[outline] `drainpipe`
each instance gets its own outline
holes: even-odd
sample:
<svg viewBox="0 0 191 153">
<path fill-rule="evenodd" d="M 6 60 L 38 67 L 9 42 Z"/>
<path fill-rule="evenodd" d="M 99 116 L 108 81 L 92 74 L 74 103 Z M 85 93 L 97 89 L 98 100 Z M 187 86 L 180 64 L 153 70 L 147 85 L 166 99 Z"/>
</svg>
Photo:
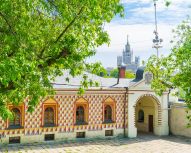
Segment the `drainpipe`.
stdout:
<svg viewBox="0 0 191 153">
<path fill-rule="evenodd" d="M 126 92 L 125 92 L 124 105 L 124 137 L 126 137 L 126 133 L 125 135 L 126 131 L 126 109 L 127 99 L 128 87 L 125 87 Z"/>
<path fill-rule="evenodd" d="M 168 111 L 167 109 L 168 113 L 168 124 L 169 130 L 169 134 L 171 134 L 171 126 L 170 122 L 171 122 L 170 118 L 170 114 L 169 110 L 171 109 L 170 98 L 169 97 L 171 90 L 170 88 L 168 92 L 168 98 L 167 96 L 168 100 L 168 109 L 167 107 Z"/>
<path fill-rule="evenodd" d="M 118 67 L 118 73 L 117 84 L 119 84 L 120 74 L 120 67 Z"/>
<path fill-rule="evenodd" d="M 171 89 L 169 89 L 168 94 L 168 98 L 167 96 L 168 100 L 168 108 L 171 108 L 169 107 L 170 105 L 170 100 L 169 96 L 171 92 Z"/>
</svg>

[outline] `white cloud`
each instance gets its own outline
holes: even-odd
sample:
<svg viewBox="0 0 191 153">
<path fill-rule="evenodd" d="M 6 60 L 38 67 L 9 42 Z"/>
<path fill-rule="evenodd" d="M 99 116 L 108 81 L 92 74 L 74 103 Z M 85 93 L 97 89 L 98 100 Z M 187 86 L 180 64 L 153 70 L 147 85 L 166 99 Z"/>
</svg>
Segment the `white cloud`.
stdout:
<svg viewBox="0 0 191 153">
<path fill-rule="evenodd" d="M 189 4 L 191 4 L 191 0 L 190 2 L 185 0 L 181 1 L 173 1 L 172 5 L 171 5 L 168 7 L 165 6 L 164 1 L 165 0 L 163 0 L 157 3 L 157 15 L 161 22 L 167 23 L 166 22 L 173 24 L 178 22 L 181 20 L 185 19 L 186 15 L 187 15 L 191 14 L 191 8 L 189 8 Z M 146 20 L 146 22 L 152 22 L 154 19 L 154 8 L 153 3 L 148 3 L 148 2 L 147 0 L 140 0 L 141 3 L 136 3 L 134 4 L 137 4 L 137 7 L 128 8 L 128 10 L 125 10 L 128 12 L 126 17 L 128 18 L 129 22 L 136 23 L 135 21 L 138 19 L 143 20 L 143 21 Z M 126 6 L 131 6 L 131 3 L 130 5 L 127 1 Z M 142 3 L 146 3 L 150 4 L 148 5 L 143 5 Z M 128 13 L 130 13 L 131 17 L 128 17 Z M 131 2 L 132 4 L 132 1 Z"/>
</svg>

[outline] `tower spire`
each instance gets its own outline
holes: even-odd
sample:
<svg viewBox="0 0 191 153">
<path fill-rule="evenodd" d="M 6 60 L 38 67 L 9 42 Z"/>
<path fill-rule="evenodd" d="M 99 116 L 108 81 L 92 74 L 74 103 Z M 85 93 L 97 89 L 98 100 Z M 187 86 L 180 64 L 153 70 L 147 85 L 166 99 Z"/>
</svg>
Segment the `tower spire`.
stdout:
<svg viewBox="0 0 191 153">
<path fill-rule="evenodd" d="M 129 35 L 127 33 L 127 44 L 129 44 Z"/>
</svg>

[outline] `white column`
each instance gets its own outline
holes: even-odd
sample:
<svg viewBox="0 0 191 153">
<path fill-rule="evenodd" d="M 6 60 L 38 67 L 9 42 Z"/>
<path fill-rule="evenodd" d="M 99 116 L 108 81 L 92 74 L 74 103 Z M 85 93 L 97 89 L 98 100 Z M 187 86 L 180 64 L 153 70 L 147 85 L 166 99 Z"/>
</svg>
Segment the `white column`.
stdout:
<svg viewBox="0 0 191 153">
<path fill-rule="evenodd" d="M 161 107 L 161 115 L 162 121 L 161 125 L 156 127 L 155 132 L 156 135 L 161 135 L 159 136 L 164 135 L 169 135 L 169 131 L 168 120 L 168 95 L 166 94 L 162 96 L 158 99 L 160 99 Z"/>
<path fill-rule="evenodd" d="M 135 126 L 135 109 L 134 104 L 135 106 L 135 101 L 133 97 L 133 95 L 131 95 L 130 97 L 129 95 L 128 102 L 128 137 L 131 138 L 137 137 L 137 128 Z"/>
<path fill-rule="evenodd" d="M 169 135 L 169 131 L 168 120 L 168 94 L 165 94 L 161 97 L 163 98 L 162 101 L 163 105 L 162 103 L 162 128 L 161 135 Z"/>
</svg>

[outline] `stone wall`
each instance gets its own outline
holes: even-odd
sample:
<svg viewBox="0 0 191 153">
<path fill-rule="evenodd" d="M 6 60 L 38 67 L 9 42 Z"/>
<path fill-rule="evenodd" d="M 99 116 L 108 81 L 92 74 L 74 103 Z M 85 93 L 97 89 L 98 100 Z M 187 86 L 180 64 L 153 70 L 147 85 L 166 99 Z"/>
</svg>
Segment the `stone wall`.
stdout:
<svg viewBox="0 0 191 153">
<path fill-rule="evenodd" d="M 170 130 L 171 134 L 176 135 L 184 136 L 189 137 L 191 137 L 191 128 L 187 128 L 187 126 L 186 126 L 188 122 L 188 120 L 186 118 L 186 112 L 187 108 L 185 104 L 183 103 L 175 103 L 171 104 L 171 109 L 169 111 L 169 122 Z M 191 113 L 191 111 L 188 112 Z"/>
</svg>

